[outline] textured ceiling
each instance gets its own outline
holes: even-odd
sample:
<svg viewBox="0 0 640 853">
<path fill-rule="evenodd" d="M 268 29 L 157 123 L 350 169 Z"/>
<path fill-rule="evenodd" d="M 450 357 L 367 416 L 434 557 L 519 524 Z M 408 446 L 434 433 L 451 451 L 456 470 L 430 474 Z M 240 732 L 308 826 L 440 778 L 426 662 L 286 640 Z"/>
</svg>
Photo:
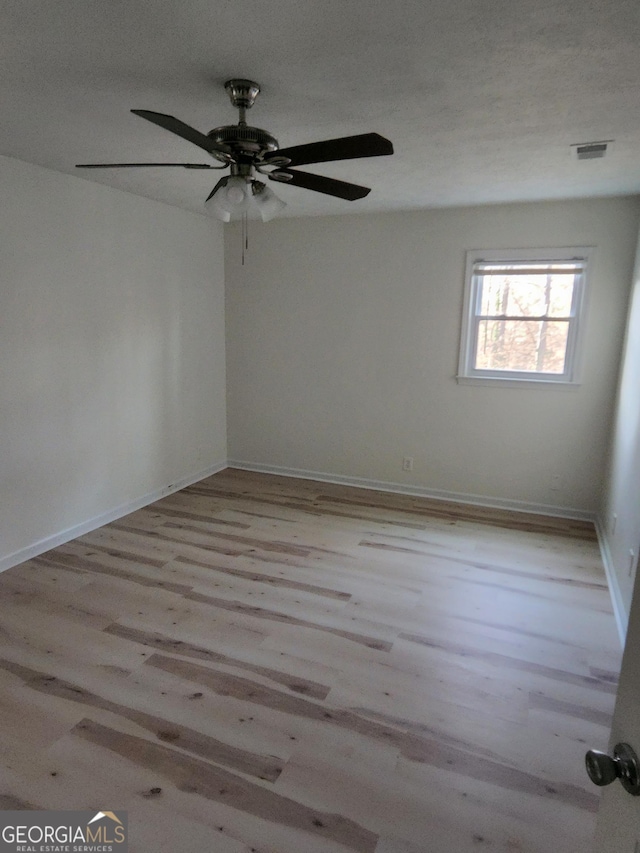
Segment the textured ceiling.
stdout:
<svg viewBox="0 0 640 853">
<path fill-rule="evenodd" d="M 231 76 L 255 79 L 263 89 L 247 120 L 275 134 L 282 147 L 373 130 L 394 141 L 394 156 L 307 167 L 313 171 L 373 187 L 367 199 L 351 203 L 292 187 L 270 184 L 287 204 L 287 216 L 401 209 L 640 192 L 640 5 L 637 0 L 560 0 L 390 0 L 55 0 L 3 0 L 0 36 L 0 153 L 74 175 L 75 162 L 160 161 L 208 162 L 208 154 L 129 112 L 132 107 L 171 114 L 203 131 L 238 120 L 222 84 Z M 138 169 L 82 173 L 82 177 L 198 212 L 220 173 L 202 171 Z M 569 152 L 572 143 L 611 139 L 616 141 L 604 160 L 577 161 Z"/>
</svg>

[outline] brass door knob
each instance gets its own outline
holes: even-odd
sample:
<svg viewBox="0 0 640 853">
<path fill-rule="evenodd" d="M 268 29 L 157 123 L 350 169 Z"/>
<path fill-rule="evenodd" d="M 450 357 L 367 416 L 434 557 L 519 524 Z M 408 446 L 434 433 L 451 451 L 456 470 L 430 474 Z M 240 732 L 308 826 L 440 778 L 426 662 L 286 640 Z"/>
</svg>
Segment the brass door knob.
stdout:
<svg viewBox="0 0 640 853">
<path fill-rule="evenodd" d="M 614 747 L 613 758 L 603 752 L 596 750 L 590 750 L 586 753 L 585 762 L 588 775 L 592 782 L 599 786 L 606 786 L 618 779 L 629 794 L 640 796 L 640 765 L 636 753 L 628 744 L 620 743 Z"/>
</svg>

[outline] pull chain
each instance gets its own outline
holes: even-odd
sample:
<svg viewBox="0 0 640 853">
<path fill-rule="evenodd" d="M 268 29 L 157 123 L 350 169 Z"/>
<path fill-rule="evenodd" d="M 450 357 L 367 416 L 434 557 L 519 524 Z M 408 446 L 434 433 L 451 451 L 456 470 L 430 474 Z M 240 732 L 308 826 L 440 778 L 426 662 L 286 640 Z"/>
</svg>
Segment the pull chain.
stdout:
<svg viewBox="0 0 640 853">
<path fill-rule="evenodd" d="M 245 263 L 245 253 L 248 249 L 248 217 L 246 211 L 242 216 L 242 265 L 246 264 Z"/>
</svg>

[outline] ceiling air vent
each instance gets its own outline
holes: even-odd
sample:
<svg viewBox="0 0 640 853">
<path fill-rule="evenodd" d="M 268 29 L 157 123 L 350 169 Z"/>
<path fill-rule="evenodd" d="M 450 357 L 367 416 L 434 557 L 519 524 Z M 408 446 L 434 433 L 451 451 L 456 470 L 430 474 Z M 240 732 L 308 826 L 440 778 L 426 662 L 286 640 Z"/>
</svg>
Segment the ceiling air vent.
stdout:
<svg viewBox="0 0 640 853">
<path fill-rule="evenodd" d="M 613 140 L 584 143 L 575 144 L 571 146 L 578 160 L 595 159 L 604 157 Z"/>
</svg>

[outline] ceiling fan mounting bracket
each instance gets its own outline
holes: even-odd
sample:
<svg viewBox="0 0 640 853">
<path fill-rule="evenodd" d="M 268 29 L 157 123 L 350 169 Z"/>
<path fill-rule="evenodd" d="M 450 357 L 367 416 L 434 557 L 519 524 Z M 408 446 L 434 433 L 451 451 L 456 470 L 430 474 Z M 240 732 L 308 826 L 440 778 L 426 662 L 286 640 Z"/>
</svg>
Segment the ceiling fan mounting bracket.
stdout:
<svg viewBox="0 0 640 853">
<path fill-rule="evenodd" d="M 250 80 L 239 78 L 234 78 L 225 82 L 224 86 L 234 107 L 241 109 L 248 109 L 252 107 L 259 92 L 260 88 L 258 84 Z"/>
</svg>

